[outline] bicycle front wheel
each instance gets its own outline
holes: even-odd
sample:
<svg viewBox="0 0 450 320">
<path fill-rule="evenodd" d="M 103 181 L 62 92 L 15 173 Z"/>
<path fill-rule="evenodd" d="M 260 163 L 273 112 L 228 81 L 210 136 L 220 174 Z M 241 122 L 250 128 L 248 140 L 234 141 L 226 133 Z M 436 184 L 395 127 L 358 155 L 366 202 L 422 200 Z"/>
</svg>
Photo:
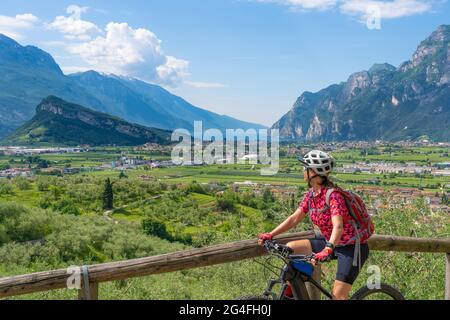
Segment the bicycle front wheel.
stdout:
<svg viewBox="0 0 450 320">
<path fill-rule="evenodd" d="M 405 299 L 401 292 L 395 288 L 389 285 L 385 284 L 381 284 L 379 288 L 370 289 L 366 286 L 360 289 L 352 296 L 351 300 L 405 300 Z"/>
</svg>

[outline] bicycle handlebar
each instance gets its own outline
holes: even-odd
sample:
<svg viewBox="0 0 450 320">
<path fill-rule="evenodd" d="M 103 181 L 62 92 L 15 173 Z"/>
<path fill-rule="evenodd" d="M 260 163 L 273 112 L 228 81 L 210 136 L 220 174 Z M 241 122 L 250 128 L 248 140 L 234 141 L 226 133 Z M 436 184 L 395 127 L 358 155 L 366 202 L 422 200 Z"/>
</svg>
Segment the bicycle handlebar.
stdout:
<svg viewBox="0 0 450 320">
<path fill-rule="evenodd" d="M 265 250 L 266 249 L 269 253 L 273 253 L 277 254 L 286 259 L 293 260 L 302 260 L 308 262 L 315 258 L 315 254 L 305 255 L 300 254 L 294 255 L 294 250 L 289 247 L 285 245 L 279 244 L 273 241 L 266 240 L 264 243 Z"/>
</svg>

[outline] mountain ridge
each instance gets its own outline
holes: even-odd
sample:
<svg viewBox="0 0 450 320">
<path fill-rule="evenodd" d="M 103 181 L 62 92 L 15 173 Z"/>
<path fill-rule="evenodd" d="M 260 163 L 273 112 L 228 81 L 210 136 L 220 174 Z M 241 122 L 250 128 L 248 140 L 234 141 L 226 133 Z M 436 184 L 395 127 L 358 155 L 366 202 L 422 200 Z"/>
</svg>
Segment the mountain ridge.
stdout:
<svg viewBox="0 0 450 320">
<path fill-rule="evenodd" d="M 2 145 L 33 145 L 50 144 L 73 145 L 116 145 L 131 146 L 144 144 L 149 142 L 153 143 L 166 144 L 170 143 L 171 132 L 153 128 L 149 128 L 136 124 L 130 123 L 118 117 L 99 112 L 76 104 L 71 103 L 54 96 L 50 96 L 42 100 L 42 101 L 36 108 L 36 112 L 35 116 L 7 137 L 0 141 Z"/>
<path fill-rule="evenodd" d="M 388 64 L 375 64 L 367 71 L 362 71 L 351 74 L 345 82 L 331 85 L 315 93 L 305 92 L 298 98 L 292 109 L 273 125 L 273 128 L 279 129 L 282 139 L 306 142 L 356 140 L 413 140 L 425 135 L 433 140 L 450 141 L 450 25 L 441 25 L 427 38 L 421 42 L 409 61 L 405 61 L 397 68 Z"/>
</svg>

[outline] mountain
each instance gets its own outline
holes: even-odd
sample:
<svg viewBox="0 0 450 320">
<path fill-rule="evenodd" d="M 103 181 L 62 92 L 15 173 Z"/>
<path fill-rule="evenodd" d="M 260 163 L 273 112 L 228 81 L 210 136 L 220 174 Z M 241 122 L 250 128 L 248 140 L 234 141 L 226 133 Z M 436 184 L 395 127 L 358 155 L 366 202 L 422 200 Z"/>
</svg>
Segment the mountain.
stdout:
<svg viewBox="0 0 450 320">
<path fill-rule="evenodd" d="M 203 127 L 207 129 L 216 128 L 221 130 L 232 129 L 259 129 L 267 127 L 257 124 L 243 121 L 224 115 L 220 115 L 200 108 L 192 105 L 182 98 L 174 95 L 159 86 L 149 84 L 145 82 L 134 79 L 130 79 L 120 78 L 121 81 L 135 92 L 142 95 L 144 98 L 155 101 L 158 105 L 163 106 L 165 111 L 173 117 L 181 119 L 186 122 L 192 127 L 194 122 L 199 119 L 203 119 Z"/>
<path fill-rule="evenodd" d="M 237 120 L 233 118 L 217 114 L 194 106 L 178 96 L 172 94 L 160 86 L 154 85 L 135 79 L 102 74 L 93 71 L 68 75 L 75 83 L 91 94 L 96 96 L 107 109 L 102 111 L 112 114 L 120 116 L 128 120 L 150 126 L 168 129 L 184 128 L 192 130 L 194 121 L 202 120 L 204 129 L 215 128 L 222 130 L 240 128 L 244 129 L 253 128 L 258 129 L 263 127 L 263 126 Z"/>
<path fill-rule="evenodd" d="M 149 142 L 152 143 L 165 144 L 170 143 L 170 132 L 165 130 L 149 128 L 127 122 L 125 120 L 102 113 L 74 104 L 65 101 L 54 96 L 50 96 L 42 101 L 37 107 L 35 116 L 0 142 L 2 145 L 33 145 L 46 144 L 79 145 L 117 145 L 128 146 L 141 145 Z"/>
<path fill-rule="evenodd" d="M 411 60 L 403 63 L 397 68 L 388 64 L 377 64 L 368 70 L 352 74 L 346 82 L 332 85 L 316 93 L 306 92 L 299 97 L 292 109 L 272 127 L 280 130 L 280 135 L 284 140 L 309 141 L 380 140 L 394 141 L 403 140 L 413 140 L 423 136 L 439 141 L 450 141 L 450 25 L 442 25 L 419 45 Z"/>
<path fill-rule="evenodd" d="M 71 101 L 76 101 L 81 104 L 91 106 L 97 109 L 101 109 L 102 105 L 97 99 L 86 92 L 63 74 L 61 70 L 52 57 L 47 53 L 33 46 L 28 46 L 24 47 L 20 45 L 12 39 L 0 34 L 0 85 L 0 136 L 3 136 L 28 120 L 34 115 L 36 105 L 44 98 L 50 95 L 60 96 Z"/>
<path fill-rule="evenodd" d="M 93 71 L 65 76 L 51 55 L 33 46 L 22 46 L 12 39 L 0 34 L 0 95 L 0 136 L 4 136 L 33 117 L 36 105 L 44 98 L 51 95 L 85 106 L 98 111 L 121 117 L 128 121 L 148 126 L 171 130 L 178 128 L 192 129 L 194 120 L 203 122 L 205 128 L 234 129 L 262 128 L 264 126 L 245 122 L 229 117 L 216 114 L 196 107 L 181 98 L 174 95 L 161 87 L 149 84 L 142 81 L 101 74 Z"/>
<path fill-rule="evenodd" d="M 125 118 L 130 121 L 150 126 L 164 128 L 168 128 L 189 127 L 189 123 L 166 112 L 164 107 L 157 103 L 154 99 L 145 96 L 140 93 L 133 90 L 123 81 L 119 78 L 98 73 L 94 71 L 88 71 L 88 72 L 69 75 L 73 82 L 78 84 L 85 90 L 99 99 L 106 108 L 102 111 Z"/>
</svg>

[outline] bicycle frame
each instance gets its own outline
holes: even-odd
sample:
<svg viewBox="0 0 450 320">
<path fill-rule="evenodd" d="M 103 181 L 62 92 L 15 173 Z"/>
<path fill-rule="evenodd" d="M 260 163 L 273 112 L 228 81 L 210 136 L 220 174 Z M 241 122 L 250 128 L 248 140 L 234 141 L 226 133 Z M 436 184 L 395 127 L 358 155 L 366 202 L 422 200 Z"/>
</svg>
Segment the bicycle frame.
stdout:
<svg viewBox="0 0 450 320">
<path fill-rule="evenodd" d="M 291 284 L 294 300 L 311 300 L 309 293 L 306 287 L 306 283 L 311 283 L 315 287 L 321 291 L 324 295 L 331 299 L 333 298 L 330 292 L 325 289 L 311 277 L 302 274 L 296 270 L 288 263 L 282 268 L 279 279 L 270 280 L 266 289 L 263 295 L 270 296 L 274 299 L 281 300 L 285 298 L 284 293 L 288 286 L 288 282 Z M 274 285 L 280 284 L 282 287 L 280 295 L 278 297 L 273 291 Z"/>
<path fill-rule="evenodd" d="M 321 286 L 318 282 L 313 279 L 312 274 L 308 275 L 312 270 L 309 266 L 305 266 L 300 263 L 310 263 L 316 258 L 314 254 L 307 255 L 299 254 L 293 254 L 294 250 L 285 245 L 278 244 L 272 241 L 265 240 L 264 245 L 268 253 L 282 260 L 284 264 L 279 275 L 278 279 L 269 280 L 267 287 L 263 294 L 265 298 L 271 298 L 274 300 L 292 300 L 291 298 L 284 295 L 289 285 L 292 290 L 293 300 L 311 300 L 306 284 L 309 283 L 327 297 L 333 299 L 332 294 Z M 382 288 L 378 289 L 371 289 L 366 286 L 361 288 L 352 296 L 351 300 L 360 300 L 374 293 L 382 293 L 396 300 L 405 300 L 404 296 L 396 289 L 391 286 L 382 283 Z M 281 291 L 279 295 L 272 291 L 276 284 L 281 284 Z M 270 267 L 276 267 L 272 265 Z"/>
</svg>

